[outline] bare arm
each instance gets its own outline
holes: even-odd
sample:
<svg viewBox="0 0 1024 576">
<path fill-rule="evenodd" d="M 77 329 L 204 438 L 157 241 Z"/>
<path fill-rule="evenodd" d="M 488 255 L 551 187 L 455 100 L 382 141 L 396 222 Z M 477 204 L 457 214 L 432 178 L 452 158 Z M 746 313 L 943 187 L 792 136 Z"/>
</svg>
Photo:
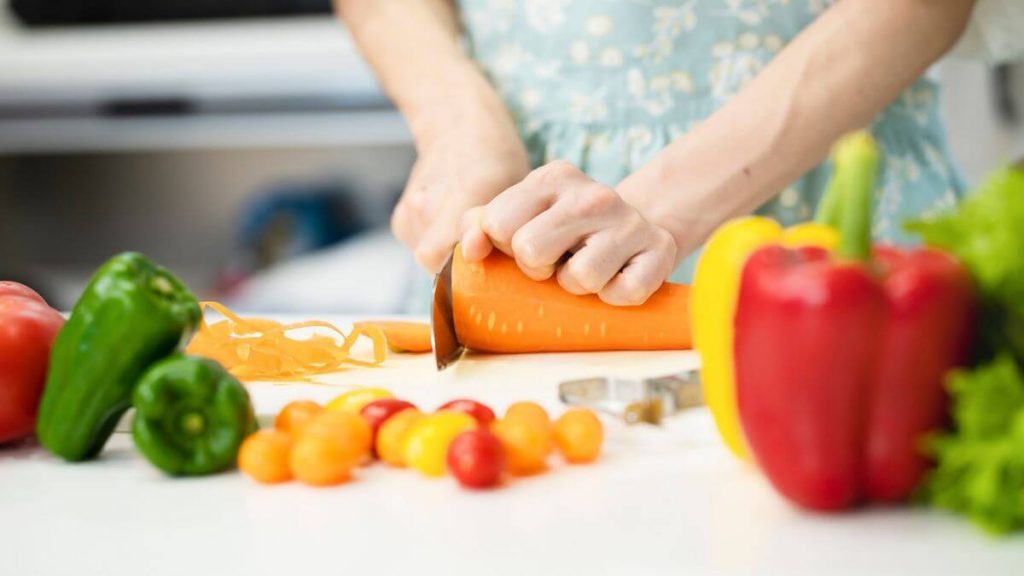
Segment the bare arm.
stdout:
<svg viewBox="0 0 1024 576">
<path fill-rule="evenodd" d="M 967 22 L 975 0 L 847 0 L 838 2 L 799 35 L 747 87 L 709 119 L 661 152 L 653 161 L 619 185 L 619 192 L 650 220 L 668 229 L 677 241 L 679 259 L 697 247 L 718 224 L 731 217 L 750 212 L 825 158 L 832 144 L 841 134 L 866 125 L 955 43 Z"/>
<path fill-rule="evenodd" d="M 419 156 L 402 197 L 391 218 L 394 234 L 413 250 L 420 264 L 431 270 L 439 270 L 457 237 L 459 219 L 466 210 L 485 203 L 524 176 L 529 169 L 526 153 L 510 116 L 494 89 L 462 50 L 459 41 L 459 24 L 453 0 L 335 0 L 337 11 L 384 88 L 410 126 Z"/>
</svg>

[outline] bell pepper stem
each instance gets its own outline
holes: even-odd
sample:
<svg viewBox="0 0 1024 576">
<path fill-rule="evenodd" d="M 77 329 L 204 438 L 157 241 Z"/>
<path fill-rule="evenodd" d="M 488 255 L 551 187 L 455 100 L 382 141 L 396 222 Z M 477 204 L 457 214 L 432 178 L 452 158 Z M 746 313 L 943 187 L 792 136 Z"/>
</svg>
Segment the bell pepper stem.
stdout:
<svg viewBox="0 0 1024 576">
<path fill-rule="evenodd" d="M 840 209 L 839 220 L 840 241 L 836 253 L 840 258 L 864 262 L 869 262 L 871 255 L 871 214 L 872 202 L 879 162 L 879 151 L 877 145 L 869 133 L 862 131 L 845 137 L 837 144 L 835 155 L 835 171 L 830 189 L 834 187 L 838 197 L 837 203 Z"/>
<path fill-rule="evenodd" d="M 839 191 L 838 180 L 833 177 L 829 182 L 819 203 L 815 215 L 815 222 L 819 224 L 838 229 L 840 218 L 840 206 L 841 192 Z"/>
</svg>

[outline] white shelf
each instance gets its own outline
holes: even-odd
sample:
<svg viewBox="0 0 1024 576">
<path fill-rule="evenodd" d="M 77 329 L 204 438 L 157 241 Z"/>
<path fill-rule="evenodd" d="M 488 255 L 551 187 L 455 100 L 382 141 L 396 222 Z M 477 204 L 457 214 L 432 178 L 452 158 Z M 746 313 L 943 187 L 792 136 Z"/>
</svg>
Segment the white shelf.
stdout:
<svg viewBox="0 0 1024 576">
<path fill-rule="evenodd" d="M 162 151 L 171 150 L 221 148 L 280 148 L 334 146 L 366 146 L 404 144 L 412 141 L 402 119 L 395 111 L 367 111 L 363 112 L 292 113 L 236 114 L 146 118 L 62 118 L 0 121 L 0 154 L 35 153 Z"/>
<path fill-rule="evenodd" d="M 19 26 L 0 11 L 0 154 L 101 151 L 141 151 L 228 147 L 294 147 L 395 144 L 411 142 L 407 129 L 398 114 L 392 110 L 344 29 L 330 16 L 182 23 L 28 29 Z M 160 116 L 107 117 L 98 111 L 112 103 L 155 101 L 179 103 L 195 113 Z"/>
<path fill-rule="evenodd" d="M 0 106 L 97 101 L 114 97 L 185 96 L 201 99 L 331 96 L 365 98 L 381 97 L 377 84 L 342 27 L 331 16 L 214 22 L 28 29 L 0 20 Z"/>
</svg>

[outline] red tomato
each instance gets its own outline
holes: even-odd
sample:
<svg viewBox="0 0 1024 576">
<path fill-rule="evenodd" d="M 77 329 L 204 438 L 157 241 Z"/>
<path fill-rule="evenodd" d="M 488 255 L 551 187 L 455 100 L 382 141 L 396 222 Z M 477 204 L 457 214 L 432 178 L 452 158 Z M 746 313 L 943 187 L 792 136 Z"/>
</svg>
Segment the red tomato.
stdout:
<svg viewBox="0 0 1024 576">
<path fill-rule="evenodd" d="M 470 488 L 485 488 L 495 486 L 499 481 L 505 466 L 504 449 L 499 439 L 489 431 L 482 429 L 477 429 L 460 433 L 450 444 L 447 455 L 447 467 L 462 486 Z"/>
<path fill-rule="evenodd" d="M 380 427 L 387 419 L 401 411 L 410 408 L 416 408 L 412 403 L 395 398 L 383 398 L 371 402 L 365 405 L 360 411 L 361 416 L 369 423 L 375 435 Z"/>
<path fill-rule="evenodd" d="M 35 427 L 38 406 L 45 383 L 51 346 L 65 320 L 60 313 L 48 306 L 38 294 L 26 286 L 12 282 L 0 281 L 0 444 L 10 441 L 18 440 L 31 434 Z"/>
<path fill-rule="evenodd" d="M 477 401 L 470 399 L 456 399 L 448 402 L 441 406 L 438 411 L 446 410 L 464 412 L 474 417 L 480 426 L 486 426 L 496 419 L 495 414 L 491 408 Z"/>
</svg>

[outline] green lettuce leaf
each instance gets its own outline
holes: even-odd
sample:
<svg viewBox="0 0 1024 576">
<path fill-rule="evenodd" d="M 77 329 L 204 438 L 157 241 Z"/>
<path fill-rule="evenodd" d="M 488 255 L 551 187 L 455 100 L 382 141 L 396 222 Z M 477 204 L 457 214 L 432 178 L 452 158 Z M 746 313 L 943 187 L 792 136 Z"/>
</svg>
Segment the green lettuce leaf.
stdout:
<svg viewBox="0 0 1024 576">
<path fill-rule="evenodd" d="M 951 395 L 954 430 L 930 438 L 926 447 L 937 463 L 919 489 L 918 498 L 928 504 L 966 515 L 977 524 L 990 532 L 1003 533 L 1024 528 L 1024 375 L 1013 358 L 1003 353 L 990 363 L 971 371 L 956 371 L 948 378 L 948 387 Z"/>
</svg>

